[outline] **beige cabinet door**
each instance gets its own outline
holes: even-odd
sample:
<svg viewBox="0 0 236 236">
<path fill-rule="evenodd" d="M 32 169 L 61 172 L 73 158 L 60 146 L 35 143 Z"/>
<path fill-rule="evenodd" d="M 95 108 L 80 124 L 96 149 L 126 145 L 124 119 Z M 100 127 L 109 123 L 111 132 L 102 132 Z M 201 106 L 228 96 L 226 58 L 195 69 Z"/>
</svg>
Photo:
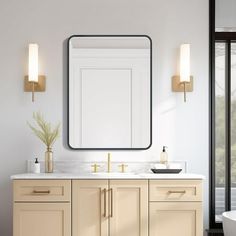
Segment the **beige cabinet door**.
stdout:
<svg viewBox="0 0 236 236">
<path fill-rule="evenodd" d="M 150 232 L 150 236 L 203 236 L 203 230 L 202 221 L 203 223 L 202 214 L 202 202 L 150 202 L 149 216 L 150 224 L 149 222 Z"/>
<path fill-rule="evenodd" d="M 148 180 L 110 180 L 109 189 L 109 205 L 110 227 L 110 236 L 148 236 Z"/>
<path fill-rule="evenodd" d="M 72 223 L 73 227 L 72 232 L 72 236 L 108 236 L 108 195 L 107 191 L 108 187 L 108 180 L 72 180 Z"/>
<path fill-rule="evenodd" d="M 14 222 L 13 235 L 16 236 L 71 236 L 71 216 L 70 203 L 14 203 Z"/>
</svg>

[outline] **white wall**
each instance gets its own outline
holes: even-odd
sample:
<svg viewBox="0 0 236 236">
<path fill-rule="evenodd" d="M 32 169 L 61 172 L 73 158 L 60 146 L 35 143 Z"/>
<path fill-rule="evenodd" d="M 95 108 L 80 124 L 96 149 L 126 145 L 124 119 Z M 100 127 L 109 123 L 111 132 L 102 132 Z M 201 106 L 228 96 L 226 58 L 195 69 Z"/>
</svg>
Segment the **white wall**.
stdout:
<svg viewBox="0 0 236 236">
<path fill-rule="evenodd" d="M 0 234 L 6 236 L 12 235 L 12 193 L 10 175 L 25 172 L 25 160 L 43 156 L 45 148 L 31 133 L 26 124 L 26 120 L 31 120 L 32 112 L 40 110 L 44 113 L 46 118 L 54 122 L 59 121 L 63 122 L 63 130 L 62 137 L 56 144 L 54 148 L 56 158 L 60 159 L 99 160 L 105 160 L 105 152 L 82 152 L 69 150 L 66 145 L 66 79 L 66 39 L 73 34 L 147 34 L 153 39 L 153 147 L 147 151 L 127 152 L 118 151 L 113 153 L 113 160 L 136 161 L 156 160 L 159 156 L 162 145 L 167 145 L 169 149 L 169 155 L 172 160 L 183 159 L 188 161 L 189 171 L 208 176 L 208 50 L 208 1 L 204 0 L 87 0 L 69 0 L 65 1 L 51 0 L 44 1 L 34 0 L 0 0 L 0 27 L 1 31 L 0 42 L 0 115 L 0 161 Z M 36 102 L 31 104 L 31 94 L 23 93 L 23 77 L 27 72 L 27 46 L 29 42 L 37 42 L 40 46 L 40 71 L 47 76 L 47 92 L 40 94 L 36 94 Z M 184 42 L 189 42 L 192 46 L 192 73 L 194 77 L 194 92 L 187 95 L 187 103 L 183 103 L 183 94 L 171 93 L 171 76 L 178 72 L 178 51 L 179 45 Z M 205 198 L 204 205 L 206 226 L 208 221 L 208 182 L 205 181 Z"/>
</svg>

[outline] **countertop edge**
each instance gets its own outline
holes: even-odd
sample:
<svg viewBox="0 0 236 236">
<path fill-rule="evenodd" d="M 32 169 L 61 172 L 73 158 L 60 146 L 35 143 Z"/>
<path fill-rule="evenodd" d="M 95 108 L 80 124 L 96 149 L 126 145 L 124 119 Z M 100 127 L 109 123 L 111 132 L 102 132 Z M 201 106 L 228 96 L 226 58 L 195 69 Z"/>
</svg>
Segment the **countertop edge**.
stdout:
<svg viewBox="0 0 236 236">
<path fill-rule="evenodd" d="M 155 180 L 161 179 L 178 180 L 204 180 L 205 176 L 198 174 L 187 173 L 185 174 L 139 174 L 135 175 L 131 177 L 129 176 L 94 176 L 91 174 L 74 174 L 58 173 L 48 174 L 44 173 L 36 174 L 30 173 L 27 173 L 23 174 L 18 174 L 10 176 L 11 180 L 64 180 L 69 180 L 82 179 L 86 180 L 86 179 L 90 180 L 103 179 L 115 179 L 126 180 L 124 179 L 130 180 L 134 179 L 141 180 Z"/>
</svg>

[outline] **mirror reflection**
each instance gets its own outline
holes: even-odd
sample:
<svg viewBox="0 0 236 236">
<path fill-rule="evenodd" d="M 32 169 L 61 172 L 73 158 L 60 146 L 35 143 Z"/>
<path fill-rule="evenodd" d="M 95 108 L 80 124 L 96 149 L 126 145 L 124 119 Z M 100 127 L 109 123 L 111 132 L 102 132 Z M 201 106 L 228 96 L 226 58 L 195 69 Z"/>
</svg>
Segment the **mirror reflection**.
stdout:
<svg viewBox="0 0 236 236">
<path fill-rule="evenodd" d="M 73 36 L 68 40 L 69 60 L 69 94 L 69 130 L 68 143 L 71 148 L 76 149 L 144 149 L 150 148 L 151 142 L 151 41 L 149 37 L 145 36 Z"/>
</svg>

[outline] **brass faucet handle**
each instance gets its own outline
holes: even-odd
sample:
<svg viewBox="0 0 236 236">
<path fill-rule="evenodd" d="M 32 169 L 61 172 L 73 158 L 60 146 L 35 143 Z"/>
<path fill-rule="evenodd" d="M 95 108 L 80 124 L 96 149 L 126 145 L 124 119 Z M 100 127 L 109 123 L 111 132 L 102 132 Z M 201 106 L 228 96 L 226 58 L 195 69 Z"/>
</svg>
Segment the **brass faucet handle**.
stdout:
<svg viewBox="0 0 236 236">
<path fill-rule="evenodd" d="M 124 173 L 125 173 L 125 168 L 129 166 L 125 164 L 122 164 L 118 166 L 121 168 L 121 172 Z"/>
<path fill-rule="evenodd" d="M 99 165 L 95 163 L 96 164 L 91 165 L 92 168 L 93 166 L 93 171 L 91 172 L 96 173 L 97 173 L 98 169 L 100 166 L 101 165 Z"/>
</svg>

